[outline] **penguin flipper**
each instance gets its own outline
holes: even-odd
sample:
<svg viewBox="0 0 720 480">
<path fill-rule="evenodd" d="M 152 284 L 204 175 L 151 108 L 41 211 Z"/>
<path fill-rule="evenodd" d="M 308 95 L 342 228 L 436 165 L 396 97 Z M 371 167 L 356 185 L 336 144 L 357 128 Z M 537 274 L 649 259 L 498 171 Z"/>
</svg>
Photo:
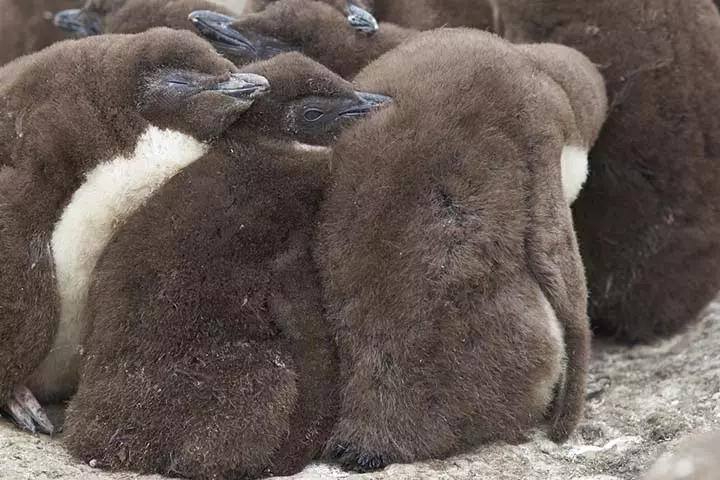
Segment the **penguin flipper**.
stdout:
<svg viewBox="0 0 720 480">
<path fill-rule="evenodd" d="M 30 390 L 25 386 L 19 386 L 14 389 L 7 402 L 2 408 L 19 427 L 32 433 L 38 432 L 50 435 L 54 434 L 54 427 L 44 410 Z"/>
</svg>

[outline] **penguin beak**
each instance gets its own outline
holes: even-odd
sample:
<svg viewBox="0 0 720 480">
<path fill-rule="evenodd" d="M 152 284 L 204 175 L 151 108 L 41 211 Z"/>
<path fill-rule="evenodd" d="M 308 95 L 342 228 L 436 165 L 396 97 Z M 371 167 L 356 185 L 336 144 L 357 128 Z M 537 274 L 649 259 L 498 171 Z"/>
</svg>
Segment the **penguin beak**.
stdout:
<svg viewBox="0 0 720 480">
<path fill-rule="evenodd" d="M 214 91 L 238 99 L 249 100 L 253 100 L 269 92 L 270 88 L 269 81 L 264 77 L 256 74 L 246 73 L 232 73 L 229 80 L 210 87 L 206 90 Z"/>
<path fill-rule="evenodd" d="M 77 37 L 84 37 L 102 34 L 102 30 L 99 21 L 95 18 L 86 14 L 82 9 L 68 9 L 57 12 L 53 18 L 54 25 L 63 30 L 71 33 Z"/>
<path fill-rule="evenodd" d="M 360 100 L 356 104 L 340 113 L 340 116 L 345 117 L 362 117 L 388 103 L 392 101 L 391 97 L 375 93 L 361 92 L 356 92 L 356 93 Z"/>
<path fill-rule="evenodd" d="M 237 47 L 252 53 L 256 53 L 256 48 L 250 40 L 232 27 L 236 20 L 232 17 L 206 10 L 198 10 L 192 12 L 188 18 L 193 24 L 197 31 L 209 41 L 215 45 L 222 47 L 232 46 Z"/>
<path fill-rule="evenodd" d="M 379 28 L 378 22 L 372 14 L 365 10 L 357 6 L 352 3 L 348 3 L 347 12 L 348 14 L 347 19 L 351 26 L 356 30 L 366 34 L 371 35 L 377 32 Z"/>
</svg>

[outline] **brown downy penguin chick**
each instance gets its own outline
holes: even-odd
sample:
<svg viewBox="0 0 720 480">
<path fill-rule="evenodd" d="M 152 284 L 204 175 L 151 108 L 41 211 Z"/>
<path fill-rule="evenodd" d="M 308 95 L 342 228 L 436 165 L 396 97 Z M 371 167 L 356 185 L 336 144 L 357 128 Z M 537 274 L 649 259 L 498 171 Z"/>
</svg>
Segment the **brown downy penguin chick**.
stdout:
<svg viewBox="0 0 720 480">
<path fill-rule="evenodd" d="M 380 21 L 395 24 L 399 26 L 420 30 L 428 30 L 441 27 L 471 27 L 501 33 L 494 0 L 350 0 L 357 6 L 369 11 Z M 281 0 L 248 0 L 245 5 L 244 13 L 261 11 L 270 4 Z M 336 6 L 340 4 L 345 0 L 317 0 Z"/>
<path fill-rule="evenodd" d="M 92 331 L 86 345 L 87 356 L 77 393 L 70 404 L 66 426 L 67 445 L 75 456 L 85 460 L 96 459 L 102 467 L 204 478 L 242 478 L 295 473 L 319 453 L 336 418 L 337 362 L 332 329 L 324 319 L 318 275 L 310 252 L 315 216 L 329 173 L 328 147 L 343 126 L 368 113 L 388 98 L 356 92 L 349 83 L 302 55 L 293 52 L 242 69 L 268 77 L 272 91 L 260 100 L 219 140 L 207 155 L 178 174 L 121 228 L 97 266 L 89 300 Z"/>
<path fill-rule="evenodd" d="M 70 32 L 76 37 L 80 38 L 94 35 L 114 33 L 140 33 L 155 27 L 166 27 L 183 30 L 194 30 L 187 17 L 192 11 L 202 9 L 215 10 L 231 16 L 233 11 L 215 2 L 206 0 L 88 0 L 83 8 L 70 9 L 58 12 L 54 18 L 54 22 L 60 29 Z"/>
<path fill-rule="evenodd" d="M 394 97 L 392 105 L 341 136 L 333 151 L 333 182 L 324 204 L 317 253 L 325 288 L 325 306 L 331 324 L 336 326 L 343 392 L 339 422 L 328 444 L 327 455 L 351 470 L 373 470 L 390 463 L 443 457 L 490 440 L 521 440 L 524 431 L 547 417 L 552 440 L 564 441 L 579 421 L 584 403 L 590 338 L 584 277 L 561 175 L 561 152 L 570 145 L 589 147 L 601 126 L 605 109 L 604 85 L 598 70 L 579 52 L 557 45 L 515 46 L 489 33 L 469 29 L 440 29 L 419 35 L 376 60 L 356 77 L 356 84 Z"/>
<path fill-rule="evenodd" d="M 0 262 L 3 266 L 0 285 L 0 405 L 10 400 L 10 409 L 23 427 L 33 431 L 33 420 L 45 431 L 53 430 L 44 417 L 23 413 L 22 403 L 30 410 L 37 410 L 37 404 L 28 400 L 27 384 L 40 401 L 64 400 L 74 389 L 85 327 L 83 311 L 92 268 L 114 230 L 166 180 L 208 151 L 207 141 L 217 136 L 251 106 L 255 97 L 267 90 L 267 81 L 258 75 L 240 74 L 230 62 L 220 57 L 210 45 L 190 32 L 157 29 L 138 35 L 116 35 L 61 42 L 42 51 L 16 60 L 0 69 L 0 228 Z"/>
<path fill-rule="evenodd" d="M 608 119 L 590 158 L 590 173 L 586 186 L 573 206 L 574 220 L 589 282 L 591 323 L 598 334 L 612 335 L 623 342 L 648 342 L 680 332 L 718 294 L 720 280 L 720 103 L 709 100 L 720 97 L 720 59 L 717 44 L 720 34 L 720 16 L 711 0 L 651 0 L 639 3 L 616 0 L 589 1 L 503 0 L 501 11 L 508 38 L 513 41 L 553 41 L 577 48 L 599 66 L 607 82 L 610 108 Z"/>
<path fill-rule="evenodd" d="M 68 38 L 66 34 L 57 30 L 52 23 L 52 14 L 59 10 L 69 8 L 77 5 L 79 0 L 0 0 L 0 66 L 20 56 L 35 52 L 44 48 L 55 42 Z"/>
<path fill-rule="evenodd" d="M 247 58 L 268 58 L 283 52 L 298 51 L 324 65 L 344 78 L 351 78 L 366 65 L 418 32 L 389 24 L 378 24 L 371 14 L 351 4 L 347 10 L 315 0 L 285 0 L 270 5 L 260 12 L 241 16 L 237 19 L 207 11 L 196 11 L 189 17 L 200 33 L 213 43 L 217 50 L 237 64 L 247 62 Z"/>
</svg>

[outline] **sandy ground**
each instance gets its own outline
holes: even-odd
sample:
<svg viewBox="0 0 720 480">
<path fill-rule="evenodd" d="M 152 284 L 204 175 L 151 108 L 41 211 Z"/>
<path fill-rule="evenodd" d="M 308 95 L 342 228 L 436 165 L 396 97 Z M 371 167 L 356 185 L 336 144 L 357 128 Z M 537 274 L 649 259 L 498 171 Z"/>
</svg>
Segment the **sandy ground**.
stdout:
<svg viewBox="0 0 720 480">
<path fill-rule="evenodd" d="M 353 479 L 406 479 L 569 480 L 597 480 L 640 479 L 662 453 L 675 450 L 682 440 L 694 434 L 720 428 L 720 299 L 708 309 L 701 322 L 687 333 L 661 345 L 631 349 L 595 342 L 585 417 L 576 433 L 568 443 L 558 446 L 547 440 L 543 434 L 536 433 L 531 442 L 519 446 L 491 445 L 472 453 L 446 460 L 412 465 L 395 465 L 382 472 L 362 475 L 351 475 L 326 466 L 312 466 L 293 478 L 298 480 Z M 63 450 L 61 440 L 21 433 L 7 422 L 0 421 L 0 479 L 78 479 L 99 480 L 160 479 L 164 477 L 118 473 L 110 474 L 73 461 Z"/>
</svg>

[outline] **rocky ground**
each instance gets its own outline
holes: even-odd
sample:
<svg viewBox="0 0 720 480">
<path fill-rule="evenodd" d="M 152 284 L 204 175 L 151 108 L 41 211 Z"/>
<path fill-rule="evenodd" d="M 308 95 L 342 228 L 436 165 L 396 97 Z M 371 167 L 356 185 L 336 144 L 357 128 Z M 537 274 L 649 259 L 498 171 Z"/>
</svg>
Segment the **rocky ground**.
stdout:
<svg viewBox="0 0 720 480">
<path fill-rule="evenodd" d="M 551 480 L 597 480 L 640 479 L 662 453 L 675 451 L 697 433 L 720 429 L 720 300 L 709 308 L 702 321 L 686 334 L 661 345 L 629 349 L 595 342 L 585 418 L 571 441 L 561 446 L 555 445 L 538 432 L 528 444 L 516 446 L 498 445 L 488 446 L 473 453 L 446 460 L 412 465 L 395 465 L 382 472 L 355 476 L 326 466 L 313 466 L 292 478 L 298 480 L 365 479 L 412 480 L 416 479 Z M 144 476 L 126 473 L 107 473 L 73 461 L 62 448 L 61 439 L 29 435 L 17 430 L 7 422 L 0 420 L 0 479 L 65 480 L 76 479 L 99 480 L 163 480 L 161 476 Z M 668 463 L 660 463 L 652 480 L 701 480 L 720 479 L 720 472 L 709 476 L 681 476 L 703 461 L 720 462 L 720 437 L 703 440 L 718 452 L 676 460 L 677 476 L 670 475 Z M 220 0 L 236 7 L 241 0 Z"/>
<path fill-rule="evenodd" d="M 446 460 L 412 465 L 397 465 L 375 474 L 353 475 L 324 466 L 313 466 L 292 478 L 297 480 L 364 479 L 383 479 L 409 480 L 413 479 L 554 480 L 597 480 L 640 479 L 662 453 L 676 450 L 683 440 L 697 433 L 720 429 L 720 300 L 708 309 L 701 322 L 684 335 L 657 346 L 626 348 L 595 342 L 585 418 L 571 441 L 561 446 L 555 445 L 538 432 L 529 443 L 517 446 L 497 445 L 488 446 L 473 453 Z M 21 433 L 8 423 L 0 422 L 0 479 L 36 480 L 53 479 L 123 480 L 136 479 L 159 480 L 164 477 L 118 473 L 109 474 L 75 462 L 62 449 L 61 440 Z M 656 479 L 668 480 L 684 478 L 698 480 L 702 477 L 661 476 Z M 720 478 L 720 473 L 706 478 Z M 719 448 L 713 458 L 720 457 Z"/>
</svg>

